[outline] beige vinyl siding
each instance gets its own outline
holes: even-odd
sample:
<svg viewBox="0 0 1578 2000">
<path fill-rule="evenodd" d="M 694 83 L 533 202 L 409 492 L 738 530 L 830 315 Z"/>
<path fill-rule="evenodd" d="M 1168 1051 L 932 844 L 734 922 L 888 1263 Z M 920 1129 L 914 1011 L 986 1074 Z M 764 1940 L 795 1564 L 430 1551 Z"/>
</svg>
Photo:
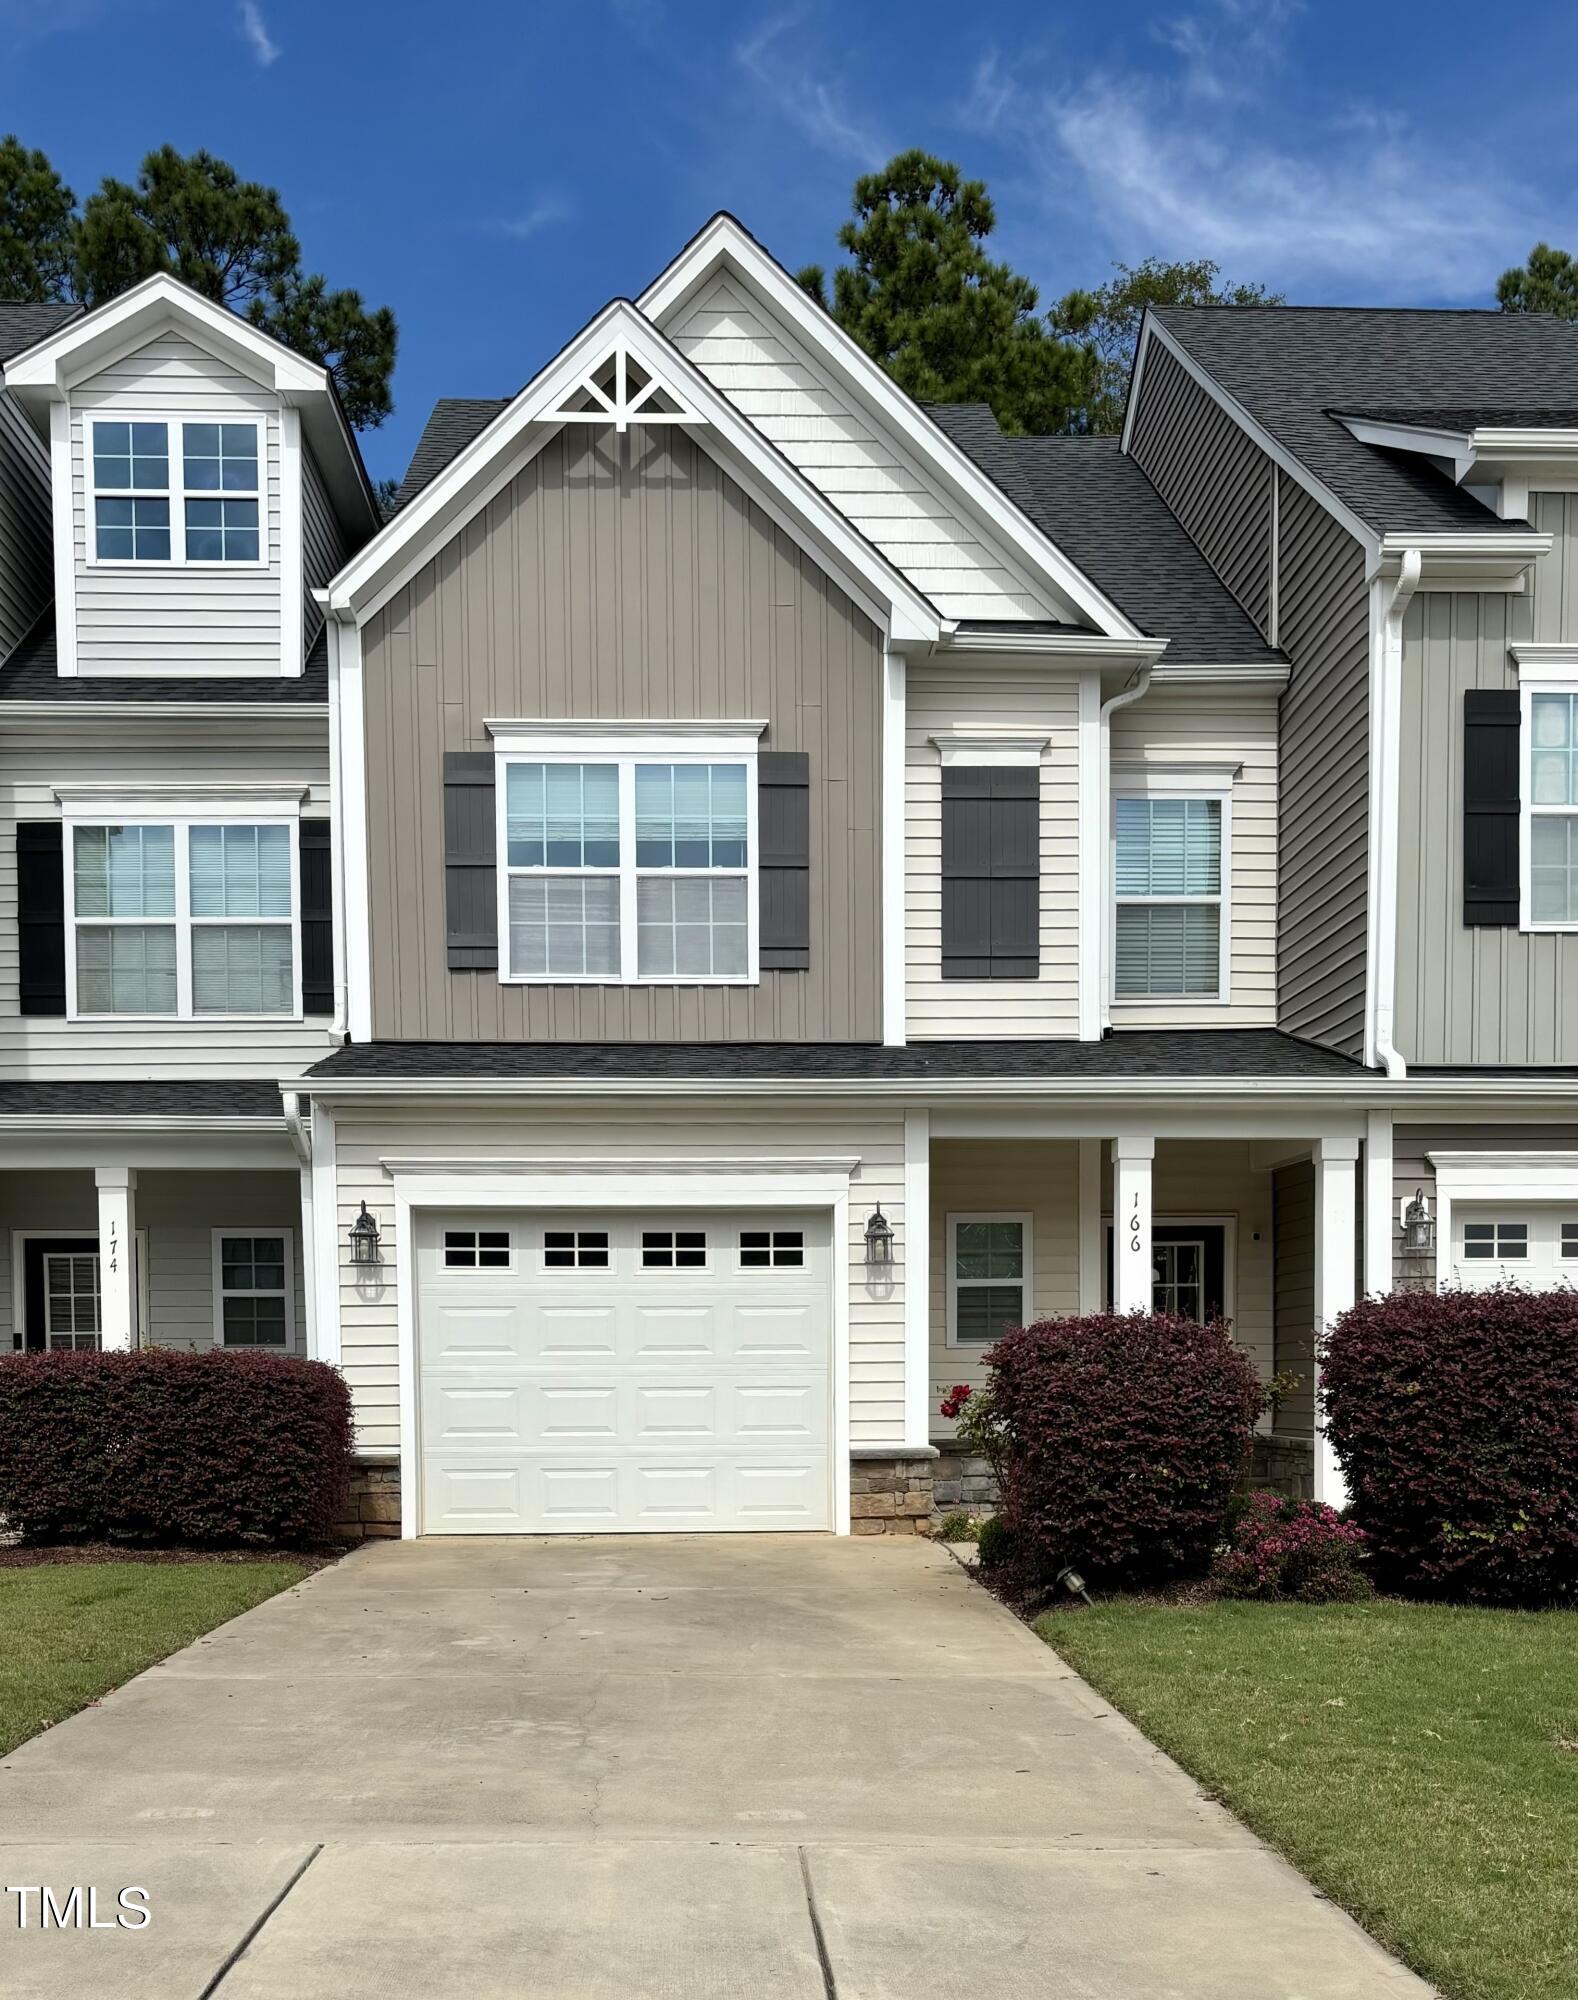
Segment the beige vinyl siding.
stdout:
<svg viewBox="0 0 1578 2000">
<path fill-rule="evenodd" d="M 442 1040 L 873 1040 L 881 1035 L 879 814 L 882 639 L 864 615 L 689 437 L 671 429 L 615 435 L 574 426 L 559 435 L 370 622 L 364 639 L 374 1034 L 381 1037 Z M 492 971 L 451 973 L 446 964 L 442 752 L 490 749 L 485 717 L 768 720 L 762 748 L 810 754 L 810 971 L 763 973 L 758 987 L 504 986 Z"/>
<path fill-rule="evenodd" d="M 903 1439 L 905 1238 L 902 1116 L 884 1109 L 797 1110 L 781 1099 L 715 1109 L 703 1099 L 633 1108 L 545 1103 L 423 1110 L 340 1106 L 336 1112 L 342 1369 L 353 1391 L 359 1448 L 366 1453 L 399 1450 L 399 1421 L 395 1218 L 392 1183 L 380 1164 L 385 1157 L 489 1159 L 526 1167 L 533 1158 L 608 1160 L 827 1157 L 858 1159 L 849 1203 L 851 1440 L 854 1444 L 899 1442 Z M 878 1201 L 895 1229 L 895 1264 L 890 1279 L 868 1279 L 864 1260 L 863 1226 Z M 379 1225 L 382 1261 L 372 1281 L 348 1263 L 348 1232 L 364 1199 Z M 654 1175 L 653 1206 L 663 1203 L 664 1181 Z"/>
<path fill-rule="evenodd" d="M 905 907 L 906 1022 L 909 1038 L 1076 1036 L 1078 1029 L 1078 685 L 1076 677 L 1048 675 L 1045 669 L 983 659 L 967 668 L 910 665 L 906 688 Z M 1044 728 L 1050 743 L 1041 758 L 1040 978 L 1026 981 L 945 981 L 941 963 L 941 762 L 932 735 L 963 725 Z"/>
<path fill-rule="evenodd" d="M 974 532 L 909 447 L 880 425 L 740 276 L 716 278 L 667 329 L 676 346 L 948 618 L 1040 618 L 1056 614 L 1007 552 Z"/>
<path fill-rule="evenodd" d="M 1517 689 L 1519 679 L 1507 646 L 1520 640 L 1578 640 L 1578 494 L 1532 494 L 1530 508 L 1534 526 L 1555 536 L 1552 552 L 1535 562 L 1522 593 L 1420 592 L 1404 623 L 1397 966 L 1397 1047 L 1413 1064 L 1570 1064 L 1578 1062 L 1578 934 L 1524 933 L 1514 928 L 1466 927 L 1463 921 L 1463 708 L 1467 689 Z"/>
<path fill-rule="evenodd" d="M 327 585 L 351 552 L 327 496 L 323 482 L 310 449 L 303 445 L 301 453 L 303 546 L 303 655 L 309 652 L 323 624 L 323 614 L 311 593 Z"/>
<path fill-rule="evenodd" d="M 0 391 L 0 661 L 5 658 L 29 629 L 52 597 L 54 589 L 48 452 L 7 393 Z"/>
<path fill-rule="evenodd" d="M 247 1232 L 289 1231 L 291 1238 L 294 1339 L 289 1351 L 305 1354 L 305 1297 L 299 1175 L 288 1171 L 193 1172 L 142 1170 L 136 1191 L 136 1225 L 147 1247 L 148 1324 L 143 1330 L 144 1344 L 198 1351 L 217 1344 L 217 1302 L 214 1281 L 212 1230 Z M 97 1195 L 91 1170 L 0 1173 L 0 1353 L 10 1349 L 15 1335 L 15 1283 L 12 1231 L 74 1231 L 91 1237 L 98 1234 Z"/>
<path fill-rule="evenodd" d="M 1126 1028 L 1151 1027 L 1275 1025 L 1277 1014 L 1277 695 L 1267 689 L 1178 689 L 1162 687 L 1114 715 L 1111 722 L 1112 784 L 1118 794 L 1138 767 L 1164 777 L 1170 772 L 1187 779 L 1189 765 L 1241 766 L 1230 793 L 1227 918 L 1229 926 L 1229 1000 L 1224 1004 L 1112 1002 L 1113 1024 Z"/>
<path fill-rule="evenodd" d="M 155 784 L 177 795 L 184 784 L 299 783 L 313 807 L 325 808 L 328 800 L 327 724 L 320 743 L 303 743 L 300 718 L 275 730 L 270 721 L 251 718 L 240 728 L 216 728 L 215 722 L 171 720 L 160 725 L 156 744 L 144 733 L 104 719 L 61 724 L 59 734 L 0 732 L 0 1070 L 35 1080 L 190 1077 L 271 1077 L 304 1069 L 328 1053 L 327 1022 L 229 1023 L 215 1016 L 185 1021 L 138 1020 L 133 1024 L 28 1016 L 19 1013 L 15 821 L 60 818 L 56 789 L 122 780 L 143 790 Z"/>
<path fill-rule="evenodd" d="M 1274 1432 L 1306 1441 L 1312 1435 L 1315 1418 L 1314 1377 L 1314 1251 L 1315 1179 L 1313 1163 L 1302 1161 L 1276 1170 L 1274 1178 L 1275 1295 L 1274 1300 L 1274 1371 L 1298 1375 L 1298 1385 L 1280 1404 L 1272 1419 Z"/>
<path fill-rule="evenodd" d="M 1030 1212 L 1033 1220 L 1033 1277 L 1030 1306 L 1036 1320 L 1079 1312 L 1079 1146 L 1077 1141 L 941 1139 L 932 1144 L 930 1171 L 931 1275 L 930 1427 L 933 1438 L 950 1437 L 955 1426 L 938 1411 L 943 1393 L 956 1382 L 980 1386 L 987 1378 L 980 1348 L 946 1345 L 947 1217 L 951 1215 Z M 1271 1175 L 1252 1166 L 1248 1141 L 1159 1140 L 1153 1168 L 1153 1222 L 1161 1226 L 1187 1218 L 1232 1224 L 1237 1260 L 1229 1243 L 1229 1288 L 1234 1298 L 1234 1338 L 1264 1380 L 1274 1371 L 1274 1339 Z M 1104 1300 L 1112 1173 L 1109 1148 L 1104 1145 L 1098 1201 L 1102 1218 L 1100 1292 Z"/>
<path fill-rule="evenodd" d="M 1363 1053 L 1365 1003 L 1368 843 L 1369 616 L 1362 547 L 1301 486 L 1281 475 L 1279 546 L 1280 640 L 1293 665 L 1281 706 L 1279 881 L 1279 977 L 1281 1025 L 1289 1031 L 1357 1057 Z"/>
<path fill-rule="evenodd" d="M 144 672 L 271 675 L 280 669 L 280 425 L 276 396 L 176 332 L 167 333 L 73 388 L 70 394 L 77 654 L 81 674 Z M 91 507 L 90 427 L 94 416 L 181 420 L 262 418 L 264 445 L 260 518 L 267 526 L 268 565 L 228 568 L 90 563 Z M 171 430 L 172 475 L 181 444 L 179 430 Z"/>
<path fill-rule="evenodd" d="M 1129 453 L 1264 635 L 1271 636 L 1273 535 L 1272 498 L 1273 463 L 1158 339 L 1148 340 L 1137 408 L 1131 427 Z"/>
<path fill-rule="evenodd" d="M 1435 1269 L 1434 1253 L 1424 1265 L 1405 1265 L 1401 1255 L 1401 1220 L 1403 1205 L 1420 1191 L 1428 1202 L 1432 1222 L 1437 1215 L 1436 1178 L 1430 1154 L 1441 1151 L 1497 1152 L 1501 1150 L 1523 1153 L 1578 1151 L 1578 1124 L 1532 1124 L 1516 1125 L 1463 1124 L 1428 1126 L 1395 1125 L 1393 1132 L 1393 1181 L 1392 1230 L 1394 1282 L 1400 1287 L 1409 1282 L 1417 1285 L 1422 1276 L 1433 1285 Z"/>
</svg>

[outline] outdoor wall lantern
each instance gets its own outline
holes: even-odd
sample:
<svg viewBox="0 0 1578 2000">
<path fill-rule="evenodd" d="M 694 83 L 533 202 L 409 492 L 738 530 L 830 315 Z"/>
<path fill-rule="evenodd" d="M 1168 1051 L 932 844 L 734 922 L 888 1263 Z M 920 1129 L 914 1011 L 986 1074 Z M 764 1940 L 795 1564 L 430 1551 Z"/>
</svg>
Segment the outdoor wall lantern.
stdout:
<svg viewBox="0 0 1578 2000">
<path fill-rule="evenodd" d="M 1435 1238 L 1435 1226 L 1421 1188 L 1407 1204 L 1403 1216 L 1401 1249 L 1404 1258 L 1413 1261 L 1425 1261 L 1433 1253 Z"/>
<path fill-rule="evenodd" d="M 358 1266 L 369 1266 L 378 1263 L 380 1235 L 376 1221 L 370 1216 L 365 1199 L 361 1205 L 361 1213 L 349 1229 L 352 1263 Z"/>
<path fill-rule="evenodd" d="M 892 1260 L 893 1228 L 881 1211 L 879 1204 L 867 1222 L 864 1233 L 866 1261 L 868 1265 L 885 1268 L 891 1266 Z"/>
</svg>

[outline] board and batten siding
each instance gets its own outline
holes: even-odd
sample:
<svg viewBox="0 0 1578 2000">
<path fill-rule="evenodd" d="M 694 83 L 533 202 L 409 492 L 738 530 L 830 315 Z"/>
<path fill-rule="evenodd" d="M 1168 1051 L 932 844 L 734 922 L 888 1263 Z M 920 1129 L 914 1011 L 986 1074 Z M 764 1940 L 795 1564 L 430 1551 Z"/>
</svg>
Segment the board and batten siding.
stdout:
<svg viewBox="0 0 1578 2000">
<path fill-rule="evenodd" d="M 877 628 L 688 436 L 673 428 L 616 434 L 574 426 L 554 439 L 369 622 L 364 642 L 374 1036 L 435 1040 L 873 1040 L 881 1037 L 879 789 L 883 647 Z M 647 720 L 767 719 L 762 749 L 810 755 L 810 970 L 765 972 L 756 987 L 503 985 L 494 971 L 449 972 L 446 956 L 442 753 L 491 749 L 485 717 Z"/>
<path fill-rule="evenodd" d="M 164 334 L 79 384 L 70 393 L 77 654 L 79 673 L 192 672 L 263 676 L 279 673 L 281 600 L 280 539 L 280 421 L 277 395 L 175 332 Z M 243 568 L 133 564 L 95 565 L 88 560 L 91 506 L 90 429 L 95 416 L 179 421 L 262 419 L 264 490 L 259 518 L 267 523 L 269 562 Z M 181 448 L 179 430 L 171 430 L 172 473 Z"/>
<path fill-rule="evenodd" d="M 1279 958 L 1280 1024 L 1290 1032 L 1359 1057 L 1364 1043 L 1368 874 L 1369 694 L 1369 615 L 1363 548 L 1304 488 L 1280 473 L 1279 639 L 1291 662 L 1291 677 L 1281 701 L 1279 876 Z"/>
<path fill-rule="evenodd" d="M 1129 452 L 1227 586 L 1265 636 L 1271 633 L 1274 463 L 1158 339 L 1148 341 L 1138 403 L 1130 429 Z"/>
<path fill-rule="evenodd" d="M 48 451 L 6 393 L 0 390 L 0 661 L 5 658 L 30 628 L 53 596 L 54 587 Z"/>
<path fill-rule="evenodd" d="M 299 1175 L 288 1171 L 193 1172 L 142 1170 L 136 1188 L 136 1223 L 146 1240 L 148 1322 L 142 1333 L 146 1344 L 197 1352 L 218 1344 L 212 1230 L 288 1231 L 292 1238 L 294 1339 L 287 1352 L 305 1354 L 305 1296 Z M 91 1171 L 0 1172 L 0 1353 L 10 1350 L 15 1336 L 15 1292 L 12 1231 L 70 1231 L 98 1235 L 97 1195 Z"/>
<path fill-rule="evenodd" d="M 179 796 L 183 785 L 299 783 L 312 808 L 325 810 L 329 799 L 327 721 L 321 743 L 303 743 L 299 717 L 273 730 L 269 720 L 249 717 L 244 725 L 220 735 L 211 721 L 162 721 L 155 747 L 146 734 L 103 719 L 61 723 L 59 734 L 0 732 L 0 1073 L 40 1080 L 272 1077 L 305 1069 L 328 1053 L 327 1020 L 265 1024 L 210 1016 L 189 1020 L 84 1021 L 20 1015 L 15 824 L 19 820 L 60 819 L 56 790 L 123 780 L 144 792 L 153 785 Z"/>
<path fill-rule="evenodd" d="M 1409 1062 L 1428 1065 L 1529 1065 L 1578 1063 L 1578 933 L 1525 933 L 1513 927 L 1467 927 L 1463 920 L 1463 715 L 1466 690 L 1516 690 L 1519 678 L 1508 645 L 1521 641 L 1578 641 L 1578 493 L 1534 493 L 1529 503 L 1533 525 L 1554 537 L 1552 551 L 1534 562 L 1522 593 L 1418 592 L 1404 620 L 1397 959 L 1396 1044 Z"/>
<path fill-rule="evenodd" d="M 352 552 L 328 499 L 321 476 L 310 449 L 304 445 L 301 452 L 303 553 L 303 658 L 309 652 L 323 624 L 325 616 L 313 597 L 313 590 L 325 587 Z"/>
<path fill-rule="evenodd" d="M 933 602 L 945 618 L 1043 618 L 1055 614 L 1005 550 L 984 540 L 923 470 L 912 448 L 879 424 L 790 328 L 738 276 L 722 275 L 705 288 L 666 330 L 676 346 L 877 548 Z"/>
<path fill-rule="evenodd" d="M 912 664 L 907 671 L 905 803 L 905 961 L 907 1034 L 913 1039 L 1078 1035 L 1078 684 L 1076 676 L 1048 676 L 1045 669 L 983 659 L 964 668 Z M 966 725 L 993 726 L 1044 728 L 1049 741 L 1040 768 L 1040 977 L 1033 980 L 945 980 L 942 975 L 942 772 L 934 735 Z"/>
<path fill-rule="evenodd" d="M 341 1106 L 335 1113 L 342 1370 L 352 1388 L 359 1451 L 372 1454 L 399 1450 L 396 1224 L 392 1182 L 381 1166 L 386 1157 L 419 1155 L 436 1164 L 449 1156 L 473 1162 L 494 1157 L 526 1170 L 532 1158 L 607 1160 L 830 1157 L 858 1159 L 849 1190 L 849 1386 L 852 1444 L 891 1443 L 903 1440 L 905 1232 L 902 1115 L 886 1109 L 798 1110 L 781 1098 L 730 1108 L 692 1099 L 670 1107 L 499 1103 L 495 1108 L 452 1107 L 442 1112 Z M 888 1277 L 867 1276 L 863 1232 L 867 1216 L 878 1201 L 895 1229 L 894 1265 Z M 348 1232 L 364 1200 L 379 1225 L 382 1261 L 371 1274 L 349 1263 Z M 664 1207 L 664 1179 L 653 1175 L 653 1208 Z"/>
<path fill-rule="evenodd" d="M 1112 784 L 1116 794 L 1139 771 L 1164 778 L 1170 771 L 1186 781 L 1191 765 L 1240 766 L 1230 794 L 1227 917 L 1229 928 L 1229 1000 L 1222 1003 L 1112 1001 L 1114 1026 L 1137 1028 L 1275 1025 L 1277 1014 L 1277 979 L 1278 709 L 1276 692 L 1267 689 L 1161 688 L 1114 714 L 1111 723 Z"/>
<path fill-rule="evenodd" d="M 1395 1125 L 1393 1131 L 1393 1196 L 1391 1221 L 1394 1283 L 1402 1288 L 1407 1283 L 1418 1284 L 1422 1276 L 1433 1282 L 1435 1266 L 1434 1254 L 1424 1266 L 1405 1264 L 1402 1257 L 1402 1210 L 1418 1191 L 1424 1193 L 1432 1220 L 1437 1214 L 1436 1177 L 1430 1154 L 1443 1151 L 1491 1153 L 1502 1150 L 1519 1153 L 1578 1152 L 1578 1124 L 1534 1124 Z M 1513 1209 L 1527 1205 L 1513 1201 Z"/>
</svg>

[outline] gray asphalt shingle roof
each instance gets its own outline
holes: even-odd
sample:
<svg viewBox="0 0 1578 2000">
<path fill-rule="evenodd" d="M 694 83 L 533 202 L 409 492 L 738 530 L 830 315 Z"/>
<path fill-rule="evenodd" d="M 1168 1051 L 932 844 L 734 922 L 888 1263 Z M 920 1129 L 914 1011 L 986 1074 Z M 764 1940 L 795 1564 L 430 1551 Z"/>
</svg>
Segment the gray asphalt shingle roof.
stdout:
<svg viewBox="0 0 1578 2000">
<path fill-rule="evenodd" d="M 1250 664 L 1282 661 L 1283 655 L 1266 641 L 1136 465 L 1122 454 L 1118 439 L 1102 437 L 1004 437 L 987 405 L 929 406 L 930 416 L 1143 633 L 1171 639 L 1165 658 L 1169 664 Z"/>
<path fill-rule="evenodd" d="M 84 309 L 79 305 L 0 300 L 0 365 L 32 346 L 69 320 L 80 316 Z"/>
<path fill-rule="evenodd" d="M 437 401 L 427 420 L 401 484 L 396 493 L 396 509 L 403 507 L 428 484 L 514 400 L 507 398 L 447 398 Z"/>
<path fill-rule="evenodd" d="M 1418 309 L 1310 307 L 1162 308 L 1155 319 L 1224 390 L 1376 533 L 1519 532 L 1526 524 L 1501 520 L 1419 458 L 1359 443 L 1331 411 L 1427 410 L 1569 410 L 1578 398 L 1578 324 L 1536 314 Z"/>
<path fill-rule="evenodd" d="M 0 1117 L 31 1116 L 74 1116 L 104 1118 L 146 1116 L 207 1118 L 211 1117 L 283 1119 L 280 1086 L 269 1080 L 94 1081 L 0 1081 Z"/>
<path fill-rule="evenodd" d="M 275 703 L 286 707 L 328 703 L 326 628 L 321 626 L 298 677 L 147 677 L 84 675 L 58 675 L 55 618 L 53 605 L 43 613 L 0 666 L 0 703 L 79 702 L 151 703 L 194 702 L 229 704 Z"/>
</svg>

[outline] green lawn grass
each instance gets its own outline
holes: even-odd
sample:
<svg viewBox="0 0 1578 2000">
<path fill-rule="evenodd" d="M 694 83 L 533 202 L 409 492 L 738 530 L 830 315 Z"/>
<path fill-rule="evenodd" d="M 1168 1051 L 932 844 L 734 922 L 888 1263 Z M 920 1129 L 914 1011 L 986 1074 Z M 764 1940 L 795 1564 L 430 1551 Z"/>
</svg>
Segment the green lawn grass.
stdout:
<svg viewBox="0 0 1578 2000">
<path fill-rule="evenodd" d="M 1350 1607 L 1218 1602 L 1187 1608 L 1118 1600 L 1093 1609 L 1061 1608 L 1040 1618 L 1035 1629 L 1085 1678 L 1198 1780 L 1409 1964 L 1455 2000 L 1572 2000 L 1578 1993 L 1578 1611 L 1528 1614 L 1382 1602 Z"/>
<path fill-rule="evenodd" d="M 0 1568 L 0 1755 L 46 1726 L 61 1720 L 204 1633 L 300 1580 L 309 1565 L 291 1560 L 252 1562 L 131 1563 L 113 1561 Z"/>
</svg>

